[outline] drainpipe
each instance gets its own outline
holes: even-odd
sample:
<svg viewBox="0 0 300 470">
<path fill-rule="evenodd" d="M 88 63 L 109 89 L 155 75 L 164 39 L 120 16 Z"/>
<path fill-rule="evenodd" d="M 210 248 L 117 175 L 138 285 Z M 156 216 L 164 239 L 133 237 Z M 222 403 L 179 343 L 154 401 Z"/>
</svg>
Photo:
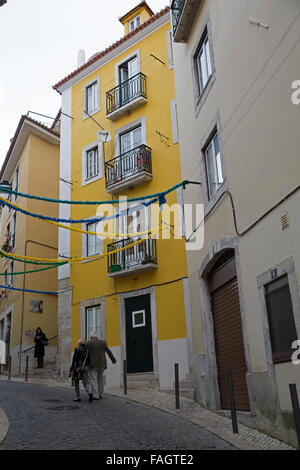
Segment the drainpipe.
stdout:
<svg viewBox="0 0 300 470">
<path fill-rule="evenodd" d="M 25 291 L 24 293 L 25 286 L 25 282 L 26 274 L 24 274 L 23 277 L 23 284 L 22 301 L 21 322 L 20 335 L 20 339 L 19 360 L 19 376 L 21 375 L 21 371 L 22 351 L 22 340 L 23 334 L 24 314 L 24 313 Z M 45 244 L 32 240 L 26 240 L 25 245 L 25 257 L 27 253 L 27 244 L 30 243 L 36 244 L 40 246 L 46 247 L 58 251 L 58 249 L 49 245 Z M 24 271 L 26 271 L 26 261 L 24 264 Z"/>
</svg>

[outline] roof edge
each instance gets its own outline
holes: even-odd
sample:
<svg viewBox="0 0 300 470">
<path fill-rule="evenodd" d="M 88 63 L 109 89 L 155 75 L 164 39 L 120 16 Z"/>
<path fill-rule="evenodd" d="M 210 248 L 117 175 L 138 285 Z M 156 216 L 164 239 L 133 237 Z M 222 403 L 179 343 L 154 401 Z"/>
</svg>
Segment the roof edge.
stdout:
<svg viewBox="0 0 300 470">
<path fill-rule="evenodd" d="M 58 82 L 52 87 L 54 90 L 61 94 L 59 88 L 91 65 L 99 59 L 118 47 L 120 45 L 128 40 L 150 24 L 158 19 L 162 16 L 170 11 L 170 7 L 166 5 L 166 7 L 156 14 L 150 18 L 145 22 L 133 31 L 131 32 L 102 51 L 93 55 L 91 59 L 80 67 L 74 70 L 74 71 Z"/>
</svg>

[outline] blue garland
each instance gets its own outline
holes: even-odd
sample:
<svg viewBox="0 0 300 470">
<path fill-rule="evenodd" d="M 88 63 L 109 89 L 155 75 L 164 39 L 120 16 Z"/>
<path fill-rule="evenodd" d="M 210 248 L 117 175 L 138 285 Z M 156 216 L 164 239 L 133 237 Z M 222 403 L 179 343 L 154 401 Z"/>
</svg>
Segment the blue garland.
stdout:
<svg viewBox="0 0 300 470">
<path fill-rule="evenodd" d="M 10 207 L 11 209 L 32 217 L 55 222 L 61 222 L 74 224 L 87 223 L 96 223 L 113 219 L 118 218 L 136 211 L 144 207 L 147 207 L 154 203 L 154 202 L 159 201 L 160 207 L 166 202 L 165 195 L 161 194 L 159 197 L 147 202 L 133 208 L 130 208 L 125 211 L 120 213 L 116 213 L 115 215 L 107 217 L 101 217 L 90 219 L 92 218 L 82 219 L 67 219 L 50 217 L 39 214 L 35 214 L 21 208 L 14 206 L 8 202 L 0 201 L 1 204 Z"/>
<path fill-rule="evenodd" d="M 45 201 L 49 202 L 65 204 L 91 205 L 115 204 L 119 204 L 119 200 L 94 201 L 78 201 L 64 200 L 44 197 L 33 195 L 29 195 L 29 194 L 16 191 L 6 188 L 2 188 L 0 183 L 1 191 L 23 197 Z M 185 180 L 163 192 L 156 193 L 145 196 L 135 197 L 137 198 L 131 198 L 126 201 L 130 202 L 134 202 L 144 200 L 151 198 L 156 198 L 162 195 L 166 195 L 182 186 L 185 190 L 185 186 L 190 183 L 188 180 Z"/>
<path fill-rule="evenodd" d="M 54 295 L 58 295 L 58 292 L 42 291 L 34 290 L 24 289 L 16 288 L 8 286 L 0 285 L 0 288 L 10 290 L 12 290 L 24 292 L 38 293 L 45 294 Z"/>
</svg>

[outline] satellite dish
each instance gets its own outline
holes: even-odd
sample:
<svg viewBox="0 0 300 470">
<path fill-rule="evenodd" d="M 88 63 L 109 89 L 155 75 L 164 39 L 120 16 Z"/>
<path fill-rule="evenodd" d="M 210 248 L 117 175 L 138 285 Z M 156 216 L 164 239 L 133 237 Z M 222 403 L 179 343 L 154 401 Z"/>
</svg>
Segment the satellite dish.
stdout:
<svg viewBox="0 0 300 470">
<path fill-rule="evenodd" d="M 97 135 L 98 135 L 98 139 L 102 142 L 107 143 L 105 142 L 110 142 L 112 140 L 112 136 L 111 135 L 108 131 L 102 130 L 100 130 Z"/>
</svg>

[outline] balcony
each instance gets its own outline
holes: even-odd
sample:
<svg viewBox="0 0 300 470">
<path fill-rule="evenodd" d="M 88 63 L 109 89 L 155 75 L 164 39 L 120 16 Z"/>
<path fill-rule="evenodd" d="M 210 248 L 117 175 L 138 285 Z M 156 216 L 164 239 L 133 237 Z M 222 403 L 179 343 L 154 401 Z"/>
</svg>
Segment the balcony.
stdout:
<svg viewBox="0 0 300 470">
<path fill-rule="evenodd" d="M 197 8 L 198 10 L 201 0 L 173 0 L 171 7 L 172 16 L 173 32 L 173 38 L 174 42 L 180 42 L 184 43 L 187 42 L 189 34 L 192 28 L 193 22 L 196 16 Z"/>
<path fill-rule="evenodd" d="M 141 145 L 105 163 L 105 179 L 107 191 L 110 193 L 117 193 L 129 187 L 133 187 L 144 182 L 152 180 L 152 171 L 151 150 L 152 149 L 145 145 Z"/>
<path fill-rule="evenodd" d="M 106 93 L 106 117 L 111 120 L 115 120 L 117 119 L 126 113 L 142 105 L 147 102 L 147 91 L 146 76 L 142 73 L 138 73 L 118 86 L 114 88 Z"/>
<path fill-rule="evenodd" d="M 140 243 L 122 251 L 108 255 L 108 276 L 115 278 L 124 276 L 135 273 L 158 268 L 157 263 L 156 240 L 152 239 L 147 239 Z M 118 241 L 108 245 L 108 252 L 125 247 L 133 243 L 136 239 L 129 238 L 127 239 Z"/>
</svg>

